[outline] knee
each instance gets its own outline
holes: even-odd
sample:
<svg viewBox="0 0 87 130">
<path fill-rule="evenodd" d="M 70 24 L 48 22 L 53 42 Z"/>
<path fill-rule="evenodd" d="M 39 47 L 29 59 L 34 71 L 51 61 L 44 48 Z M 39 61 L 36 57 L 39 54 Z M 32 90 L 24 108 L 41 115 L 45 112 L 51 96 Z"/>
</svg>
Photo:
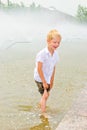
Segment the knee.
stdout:
<svg viewBox="0 0 87 130">
<path fill-rule="evenodd" d="M 47 100 L 49 96 L 49 94 L 48 92 L 45 96 L 46 101 Z"/>
</svg>

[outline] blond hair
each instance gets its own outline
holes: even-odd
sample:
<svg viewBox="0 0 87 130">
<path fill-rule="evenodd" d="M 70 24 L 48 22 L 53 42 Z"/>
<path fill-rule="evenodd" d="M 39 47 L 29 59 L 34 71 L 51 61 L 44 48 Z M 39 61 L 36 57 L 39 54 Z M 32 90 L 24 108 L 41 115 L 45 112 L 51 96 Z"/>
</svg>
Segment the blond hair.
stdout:
<svg viewBox="0 0 87 130">
<path fill-rule="evenodd" d="M 61 41 L 61 36 L 57 30 L 55 29 L 53 30 L 51 30 L 47 35 L 47 41 L 49 41 L 53 39 L 55 37 L 59 37 Z"/>
</svg>

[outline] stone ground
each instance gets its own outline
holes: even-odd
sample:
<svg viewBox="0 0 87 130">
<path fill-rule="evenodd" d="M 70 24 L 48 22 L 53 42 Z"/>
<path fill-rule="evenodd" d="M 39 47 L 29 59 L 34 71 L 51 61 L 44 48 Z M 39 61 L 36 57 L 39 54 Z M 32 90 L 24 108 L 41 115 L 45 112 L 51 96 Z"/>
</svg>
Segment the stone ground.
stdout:
<svg viewBox="0 0 87 130">
<path fill-rule="evenodd" d="M 77 99 L 73 106 L 72 107 L 65 116 L 56 129 L 57 130 L 87 130 L 87 87 L 85 87 L 79 94 Z"/>
</svg>

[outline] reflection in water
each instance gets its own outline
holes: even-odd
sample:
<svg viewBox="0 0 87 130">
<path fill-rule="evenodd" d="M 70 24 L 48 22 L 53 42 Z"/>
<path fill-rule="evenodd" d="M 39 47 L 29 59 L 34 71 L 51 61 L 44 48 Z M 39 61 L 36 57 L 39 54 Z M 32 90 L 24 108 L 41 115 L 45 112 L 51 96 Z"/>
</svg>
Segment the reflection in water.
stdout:
<svg viewBox="0 0 87 130">
<path fill-rule="evenodd" d="M 30 110 L 34 107 L 27 105 L 19 105 L 18 108 L 20 111 L 32 111 Z"/>
<path fill-rule="evenodd" d="M 47 117 L 46 119 L 45 117 L 41 115 L 41 117 L 40 115 L 41 123 L 39 125 L 31 127 L 30 130 L 51 130 L 51 128 Z"/>
</svg>

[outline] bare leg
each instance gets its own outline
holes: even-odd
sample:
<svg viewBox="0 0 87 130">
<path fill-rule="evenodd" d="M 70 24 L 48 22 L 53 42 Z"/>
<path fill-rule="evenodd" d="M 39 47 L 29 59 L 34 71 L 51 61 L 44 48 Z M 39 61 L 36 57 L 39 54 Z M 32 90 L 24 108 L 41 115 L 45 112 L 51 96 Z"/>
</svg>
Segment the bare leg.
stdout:
<svg viewBox="0 0 87 130">
<path fill-rule="evenodd" d="M 44 92 L 42 96 L 40 104 L 41 104 L 41 110 L 42 112 L 46 112 L 46 102 L 48 98 L 49 94 L 46 89 L 45 91 L 44 89 Z"/>
</svg>

